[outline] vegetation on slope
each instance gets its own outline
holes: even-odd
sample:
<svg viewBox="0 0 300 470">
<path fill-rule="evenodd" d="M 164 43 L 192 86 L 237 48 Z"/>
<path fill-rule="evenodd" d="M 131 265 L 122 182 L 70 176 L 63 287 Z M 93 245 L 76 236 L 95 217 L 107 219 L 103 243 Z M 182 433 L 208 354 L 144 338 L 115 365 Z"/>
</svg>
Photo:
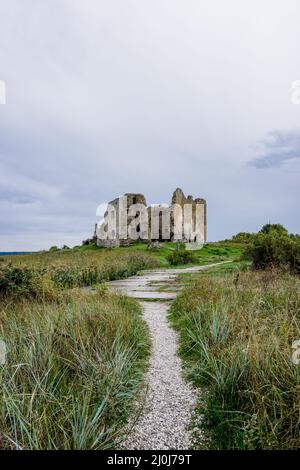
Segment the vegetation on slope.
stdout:
<svg viewBox="0 0 300 470">
<path fill-rule="evenodd" d="M 289 234 L 280 227 L 266 226 L 260 233 L 229 241 L 207 244 L 200 250 L 190 252 L 168 242 L 153 251 L 141 242 L 127 248 L 103 249 L 92 245 L 75 248 L 54 249 L 44 253 L 0 258 L 0 333 L 8 348 L 7 363 L 0 369 L 0 384 L 2 399 L 0 413 L 0 444 L 1 448 L 50 449 L 115 449 L 121 439 L 120 430 L 130 413 L 132 400 L 139 389 L 149 350 L 149 336 L 135 301 L 108 293 L 103 285 L 94 295 L 77 289 L 136 274 L 141 270 L 158 267 L 211 264 L 222 261 L 233 261 L 198 275 L 182 276 L 188 284 L 172 306 L 171 319 L 180 332 L 182 354 L 190 377 L 197 386 L 207 386 L 208 398 L 204 412 L 206 425 L 211 433 L 211 447 L 218 448 L 299 448 L 299 369 L 291 363 L 291 343 L 300 338 L 299 299 L 299 279 L 286 272 L 296 273 L 299 260 L 299 237 Z M 248 261 L 240 261 L 245 246 Z M 259 272 L 248 270 L 251 263 Z M 276 266 L 276 270 L 261 271 Z"/>
<path fill-rule="evenodd" d="M 193 254 L 192 259 L 189 263 L 185 263 L 185 260 L 181 263 L 175 265 L 178 267 L 186 267 L 186 264 L 191 265 L 204 265 L 229 260 L 239 259 L 242 254 L 244 246 L 242 244 L 229 241 L 230 242 L 210 243 L 205 244 L 201 249 L 192 251 L 184 250 L 185 251 Z M 129 253 L 136 252 L 150 254 L 158 261 L 161 267 L 167 268 L 171 266 L 170 260 L 174 255 L 177 250 L 177 243 L 171 242 L 163 242 L 159 248 L 153 250 L 149 249 L 147 244 L 143 243 L 138 243 L 127 248 L 119 248 L 113 249 L 120 253 L 125 251 Z M 183 251 L 182 243 L 178 251 Z M 187 255 L 183 255 L 184 259 Z"/>
<path fill-rule="evenodd" d="M 130 412 L 132 399 L 139 389 L 142 375 L 149 350 L 148 332 L 139 313 L 139 307 L 134 301 L 110 294 L 103 287 L 95 294 L 76 289 L 136 274 L 141 270 L 161 266 L 169 266 L 167 256 L 175 252 L 176 244 L 165 244 L 157 251 L 151 251 L 145 244 L 137 244 L 128 248 L 102 249 L 91 246 L 73 250 L 65 248 L 61 250 L 53 249 L 48 252 L 0 258 L 0 333 L 7 346 L 7 361 L 0 371 L 1 404 L 0 413 L 0 446 L 5 449 L 102 449 L 115 448 L 124 436 L 120 436 L 120 431 Z M 217 258 L 231 256 L 232 252 L 219 248 L 205 247 L 201 253 L 197 252 L 193 262 L 198 263 L 212 262 Z"/>
<path fill-rule="evenodd" d="M 247 247 L 245 251 L 246 257 L 252 261 L 255 269 L 267 269 L 273 267 L 284 269 L 296 274 L 300 274 L 300 237 L 293 235 L 289 235 L 286 229 L 280 225 L 271 226 L 270 224 L 263 227 L 259 233 L 252 237 L 251 243 Z"/>
<path fill-rule="evenodd" d="M 101 250 L 97 252 L 75 252 L 71 250 L 65 252 L 34 254 L 10 257 L 5 258 L 0 265 L 0 294 L 4 295 L 9 294 L 36 296 L 40 298 L 51 298 L 56 289 L 90 286 L 103 282 L 123 278 L 137 274 L 140 270 L 153 268 L 158 265 L 157 260 L 147 253 L 121 252 Z"/>
<path fill-rule="evenodd" d="M 219 261 L 239 259 L 242 253 L 242 248 L 238 243 L 206 244 L 202 249 L 193 251 L 180 249 L 176 250 L 177 243 L 165 242 L 158 250 L 150 250 L 147 244 L 138 243 L 129 247 L 108 249 L 98 248 L 94 245 L 84 246 L 74 249 L 53 249 L 48 252 L 28 254 L 24 255 L 0 257 L 0 295 L 17 295 L 33 296 L 46 300 L 56 296 L 57 289 L 89 286 L 117 279 L 125 278 L 136 274 L 143 269 L 149 269 L 161 266 L 162 267 L 211 264 Z"/>
<path fill-rule="evenodd" d="M 184 360 L 188 376 L 196 386 L 207 388 L 207 399 L 203 408 L 199 406 L 199 413 L 204 413 L 204 422 L 210 433 L 210 447 L 220 449 L 291 449 L 300 447 L 300 401 L 299 397 L 300 381 L 300 368 L 291 362 L 292 343 L 300 338 L 300 300 L 299 295 L 300 279 L 287 273 L 275 271 L 232 270 L 224 266 L 206 274 L 202 273 L 185 288 L 172 305 L 170 316 L 171 320 L 180 333 L 180 352 Z"/>
<path fill-rule="evenodd" d="M 53 302 L 42 302 L 32 299 L 24 299 L 12 303 L 10 299 L 2 299 L 0 309 L 0 332 L 7 345 L 7 363 L 0 368 L 1 405 L 0 412 L 0 447 L 4 449 L 107 449 L 116 448 L 123 436 L 119 433 L 131 410 L 131 402 L 139 388 L 149 349 L 148 331 L 140 315 L 140 309 L 137 303 L 124 297 L 111 294 L 102 289 L 94 294 L 88 294 L 78 290 L 62 294 Z"/>
</svg>

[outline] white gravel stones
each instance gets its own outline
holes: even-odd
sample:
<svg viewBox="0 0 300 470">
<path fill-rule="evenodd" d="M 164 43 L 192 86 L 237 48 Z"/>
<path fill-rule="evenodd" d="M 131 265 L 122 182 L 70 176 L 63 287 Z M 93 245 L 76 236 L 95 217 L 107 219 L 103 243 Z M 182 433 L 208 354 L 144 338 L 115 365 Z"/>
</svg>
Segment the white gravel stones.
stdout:
<svg viewBox="0 0 300 470">
<path fill-rule="evenodd" d="M 144 317 L 150 328 L 153 341 L 153 347 L 149 370 L 146 376 L 146 382 L 148 386 L 144 408 L 141 416 L 133 430 L 124 444 L 126 449 L 175 450 L 191 449 L 191 437 L 188 429 L 191 418 L 191 414 L 197 399 L 196 393 L 183 378 L 180 358 L 176 355 L 177 347 L 177 336 L 174 330 L 170 328 L 166 317 L 169 304 L 165 302 L 142 302 Z"/>
<path fill-rule="evenodd" d="M 167 320 L 167 313 L 169 305 L 168 300 L 177 297 L 175 292 L 167 292 L 170 281 L 174 280 L 179 273 L 191 273 L 209 268 L 222 263 L 205 266 L 197 266 L 180 269 L 163 269 L 144 272 L 141 276 L 134 276 L 124 280 L 109 282 L 111 288 L 132 297 L 139 298 L 143 307 L 144 317 L 149 326 L 152 338 L 152 354 L 150 360 L 150 366 L 145 378 L 147 391 L 142 401 L 142 412 L 136 423 L 132 421 L 124 431 L 128 436 L 123 445 L 128 450 L 187 450 L 192 448 L 192 439 L 190 429 L 193 410 L 197 401 L 197 392 L 183 379 L 181 361 L 177 354 L 177 334 L 170 326 Z M 165 291 L 157 291 L 158 287 L 166 287 Z M 141 299 L 152 299 L 157 301 L 146 302 Z M 203 437 L 201 432 L 198 428 L 197 435 Z"/>
</svg>

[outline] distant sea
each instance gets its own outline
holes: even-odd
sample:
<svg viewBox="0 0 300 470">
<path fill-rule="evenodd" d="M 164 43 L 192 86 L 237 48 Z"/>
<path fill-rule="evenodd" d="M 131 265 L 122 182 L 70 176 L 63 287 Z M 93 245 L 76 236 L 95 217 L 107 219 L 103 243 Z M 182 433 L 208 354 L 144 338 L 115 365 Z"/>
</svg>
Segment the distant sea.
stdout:
<svg viewBox="0 0 300 470">
<path fill-rule="evenodd" d="M 29 254 L 33 252 L 21 251 L 19 252 L 0 252 L 0 256 L 11 255 L 16 255 Z"/>
</svg>

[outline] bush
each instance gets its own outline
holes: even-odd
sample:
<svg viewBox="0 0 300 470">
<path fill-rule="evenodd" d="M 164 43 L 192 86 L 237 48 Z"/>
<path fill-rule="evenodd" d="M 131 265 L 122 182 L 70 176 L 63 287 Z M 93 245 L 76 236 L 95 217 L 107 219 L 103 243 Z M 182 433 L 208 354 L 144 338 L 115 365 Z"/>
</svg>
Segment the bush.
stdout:
<svg viewBox="0 0 300 470">
<path fill-rule="evenodd" d="M 285 227 L 280 224 L 272 224 L 268 223 L 270 224 L 265 224 L 262 228 L 259 233 L 270 234 L 270 233 L 274 233 L 278 235 L 288 235 L 288 231 Z"/>
<path fill-rule="evenodd" d="M 195 254 L 191 251 L 179 249 L 174 251 L 166 257 L 171 266 L 172 265 L 179 265 L 184 264 L 195 263 L 197 262 L 197 258 Z"/>
<path fill-rule="evenodd" d="M 33 269 L 27 268 L 9 266 L 1 270 L 0 275 L 0 293 L 10 293 L 12 292 L 21 293 L 25 292 L 29 290 L 30 286 L 34 273 Z"/>
<path fill-rule="evenodd" d="M 247 232 L 239 232 L 239 233 L 235 235 L 232 237 L 232 241 L 243 243 L 247 243 L 251 241 L 255 235 L 255 234 Z"/>
<path fill-rule="evenodd" d="M 253 263 L 254 269 L 265 269 L 274 267 L 281 268 L 286 268 L 292 272 L 300 275 L 300 244 L 299 240 L 277 232 L 273 230 L 261 232 L 256 235 L 251 245 L 246 250 L 246 255 Z"/>
<path fill-rule="evenodd" d="M 53 282 L 50 277 L 43 271 L 23 266 L 13 266 L 9 265 L 0 271 L 0 295 L 10 295 L 41 298 L 48 299 L 56 297 L 57 291 Z"/>
</svg>

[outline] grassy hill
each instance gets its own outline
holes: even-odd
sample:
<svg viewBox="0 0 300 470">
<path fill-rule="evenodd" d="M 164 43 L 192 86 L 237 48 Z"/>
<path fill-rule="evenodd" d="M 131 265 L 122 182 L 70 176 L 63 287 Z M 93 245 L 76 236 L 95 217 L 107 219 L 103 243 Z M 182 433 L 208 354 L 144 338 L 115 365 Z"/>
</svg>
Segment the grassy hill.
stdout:
<svg viewBox="0 0 300 470">
<path fill-rule="evenodd" d="M 0 370 L 0 389 L 4 398 L 0 413 L 1 447 L 5 449 L 115 449 L 122 438 L 122 429 L 132 410 L 133 403 L 140 389 L 151 346 L 148 330 L 135 300 L 107 292 L 105 282 L 134 275 L 145 269 L 171 268 L 175 257 L 178 268 L 194 265 L 206 265 L 225 261 L 229 262 L 198 273 L 182 273 L 179 277 L 184 289 L 171 306 L 170 319 L 180 336 L 180 350 L 189 379 L 206 394 L 197 411 L 205 417 L 200 423 L 207 428 L 210 448 L 233 449 L 299 448 L 299 402 L 300 368 L 291 363 L 292 343 L 300 338 L 299 276 L 295 275 L 290 259 L 298 261 L 298 239 L 283 233 L 278 240 L 272 233 L 251 237 L 254 241 L 250 248 L 249 237 L 244 236 L 237 240 L 205 244 L 203 248 L 190 253 L 169 242 L 152 251 L 146 244 L 137 243 L 129 247 L 108 249 L 87 245 L 75 248 L 53 249 L 47 252 L 0 257 L 0 337 L 7 345 L 7 362 Z M 242 259 L 246 246 L 255 259 L 264 259 L 264 269 L 253 269 L 252 261 Z M 96 289 L 81 289 L 90 285 Z"/>
</svg>

